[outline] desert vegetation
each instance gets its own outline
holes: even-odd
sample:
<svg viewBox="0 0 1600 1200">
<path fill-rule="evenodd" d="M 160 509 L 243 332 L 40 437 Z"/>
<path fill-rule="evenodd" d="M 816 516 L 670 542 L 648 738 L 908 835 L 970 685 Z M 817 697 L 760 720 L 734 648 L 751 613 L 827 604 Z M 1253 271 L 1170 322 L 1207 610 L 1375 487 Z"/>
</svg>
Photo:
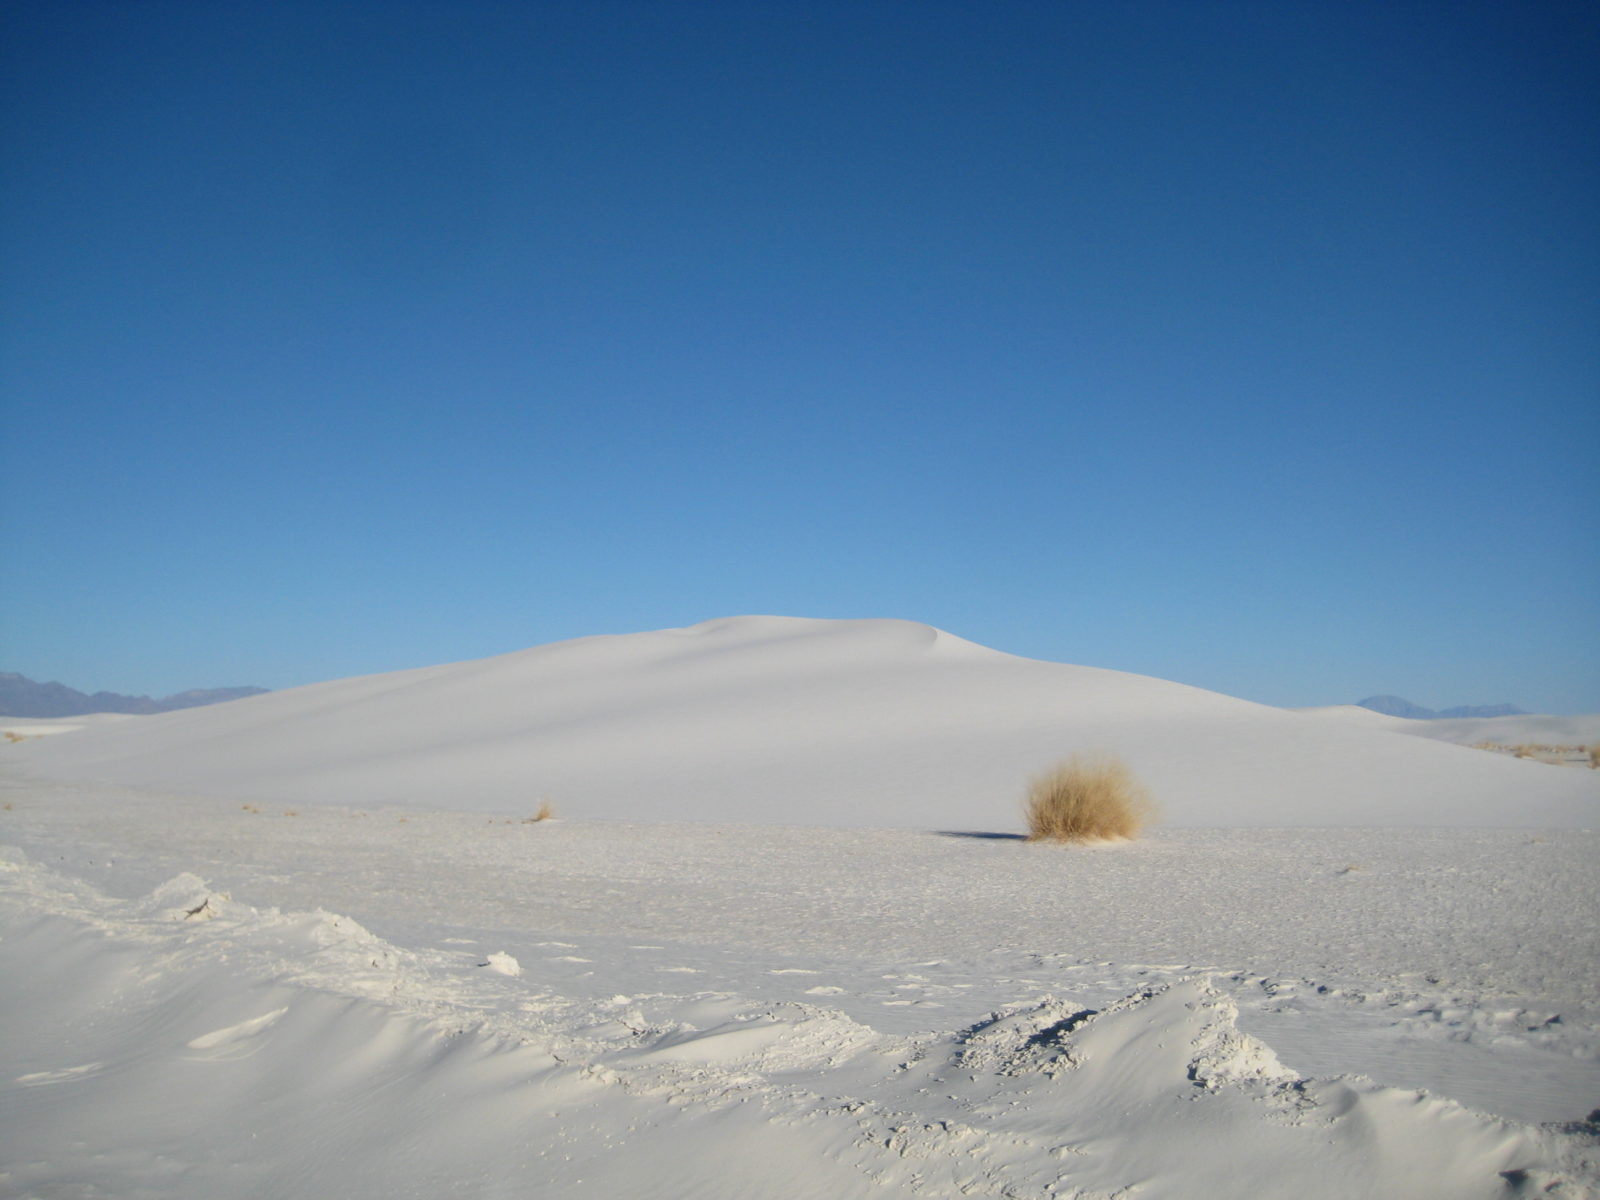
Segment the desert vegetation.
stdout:
<svg viewBox="0 0 1600 1200">
<path fill-rule="evenodd" d="M 1473 748 L 1556 765 L 1577 764 L 1600 769 L 1600 744 L 1554 744 L 1532 743 L 1507 744 L 1490 741 L 1473 742 Z"/>
<path fill-rule="evenodd" d="M 1154 814 L 1149 792 L 1120 760 L 1109 756 L 1076 755 L 1033 781 L 1025 806 L 1028 840 L 1085 843 L 1128 840 L 1137 837 Z"/>
</svg>

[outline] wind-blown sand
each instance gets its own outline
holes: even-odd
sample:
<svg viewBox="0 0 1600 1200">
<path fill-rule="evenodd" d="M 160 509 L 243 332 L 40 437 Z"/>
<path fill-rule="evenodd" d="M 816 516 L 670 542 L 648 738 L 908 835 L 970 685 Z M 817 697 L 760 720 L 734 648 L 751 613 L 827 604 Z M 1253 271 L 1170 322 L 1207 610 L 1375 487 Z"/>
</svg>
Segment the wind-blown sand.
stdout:
<svg viewBox="0 0 1600 1200">
<path fill-rule="evenodd" d="M 582 640 L 472 663 L 327 684 L 0 747 L 0 997 L 0 1193 L 24 1196 L 664 1196 L 1486 1197 L 1600 1195 L 1595 1128 L 1581 1122 L 1600 1101 L 1600 943 L 1596 934 L 1596 772 L 1527 763 L 1314 714 L 1286 713 L 1153 679 L 1012 658 L 912 624 L 743 618 L 680 631 Z M 1141 842 L 1081 851 L 1015 839 L 1027 776 L 1078 748 L 1119 751 L 1161 796 L 1170 822 Z M 526 823 L 543 794 L 565 819 Z"/>
</svg>

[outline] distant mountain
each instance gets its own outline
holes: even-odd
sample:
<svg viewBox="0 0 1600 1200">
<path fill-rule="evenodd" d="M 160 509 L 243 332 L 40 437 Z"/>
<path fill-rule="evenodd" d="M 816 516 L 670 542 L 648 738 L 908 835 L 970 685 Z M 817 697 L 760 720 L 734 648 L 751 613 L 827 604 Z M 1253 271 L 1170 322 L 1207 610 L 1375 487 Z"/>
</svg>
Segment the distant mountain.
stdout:
<svg viewBox="0 0 1600 1200">
<path fill-rule="evenodd" d="M 86 694 L 57 682 L 39 683 L 17 673 L 0 672 L 0 714 L 15 717 L 65 717 L 96 713 L 151 714 L 207 705 L 264 693 L 269 689 L 253 687 L 190 690 L 161 699 L 140 696 L 134 697 L 106 692 Z"/>
<path fill-rule="evenodd" d="M 1376 695 L 1358 702 L 1358 706 L 1387 715 L 1411 719 L 1483 718 L 1507 716 L 1528 715 L 1525 711 L 1511 704 L 1468 706 L 1459 706 L 1437 711 L 1413 703 L 1400 697 L 1391 695 Z"/>
</svg>

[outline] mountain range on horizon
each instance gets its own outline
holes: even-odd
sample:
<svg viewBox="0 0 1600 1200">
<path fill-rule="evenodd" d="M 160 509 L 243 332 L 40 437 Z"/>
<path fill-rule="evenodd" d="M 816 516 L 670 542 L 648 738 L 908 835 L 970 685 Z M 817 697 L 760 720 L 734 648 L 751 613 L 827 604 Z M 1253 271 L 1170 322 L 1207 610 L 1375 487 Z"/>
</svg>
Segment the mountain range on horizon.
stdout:
<svg viewBox="0 0 1600 1200">
<path fill-rule="evenodd" d="M 253 686 L 189 690 L 159 699 L 146 696 L 130 696 L 103 691 L 87 694 L 57 682 L 38 682 L 18 673 L 0 672 L 0 714 L 13 717 L 36 718 L 70 717 L 98 713 L 148 715 L 208 705 L 265 693 L 268 689 Z"/>
<path fill-rule="evenodd" d="M 1357 702 L 1358 706 L 1381 714 L 1403 718 L 1423 720 L 1465 718 L 1488 718 L 1529 715 L 1525 710 L 1508 703 L 1489 705 L 1457 706 L 1441 710 L 1433 710 L 1393 695 L 1376 695 Z"/>
</svg>

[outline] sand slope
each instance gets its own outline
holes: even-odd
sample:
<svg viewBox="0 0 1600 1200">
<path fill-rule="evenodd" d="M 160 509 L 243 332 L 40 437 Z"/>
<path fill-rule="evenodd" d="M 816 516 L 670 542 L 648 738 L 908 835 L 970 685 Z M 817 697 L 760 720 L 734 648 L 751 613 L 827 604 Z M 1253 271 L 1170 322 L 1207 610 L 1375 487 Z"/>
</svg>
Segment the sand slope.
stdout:
<svg viewBox="0 0 1600 1200">
<path fill-rule="evenodd" d="M 1600 774 L 1510 760 L 1367 725 L 1276 709 L 1153 678 L 1013 657 L 911 621 L 737 617 L 679 629 L 567 641 L 477 661 L 330 682 L 28 742 L 5 750 L 22 769 L 48 776 L 98 779 L 278 802 L 395 805 L 516 813 L 549 798 L 563 813 L 592 817 L 1010 830 L 1018 827 L 1020 795 L 1029 777 L 1075 750 L 1106 750 L 1122 755 L 1155 792 L 1169 822 L 1179 825 L 1316 825 L 1591 826 L 1600 810 Z"/>
</svg>

